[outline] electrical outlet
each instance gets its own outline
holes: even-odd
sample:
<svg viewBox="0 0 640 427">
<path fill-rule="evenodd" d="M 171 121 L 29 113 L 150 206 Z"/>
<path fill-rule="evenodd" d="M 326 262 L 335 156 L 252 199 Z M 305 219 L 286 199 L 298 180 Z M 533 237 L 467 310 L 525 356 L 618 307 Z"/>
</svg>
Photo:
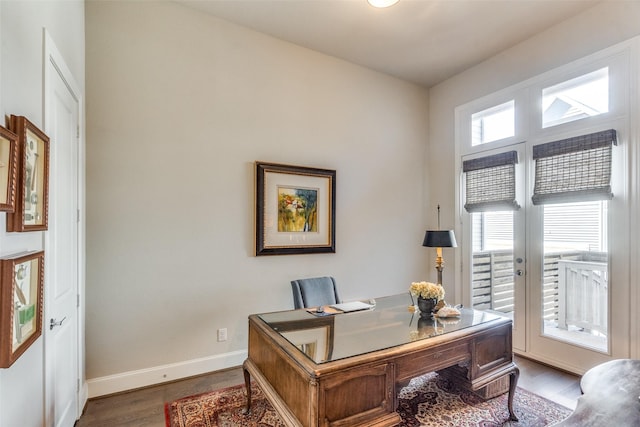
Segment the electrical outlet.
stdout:
<svg viewBox="0 0 640 427">
<path fill-rule="evenodd" d="M 219 342 L 226 341 L 227 339 L 227 330 L 226 328 L 222 328 L 217 330 L 217 341 Z"/>
</svg>

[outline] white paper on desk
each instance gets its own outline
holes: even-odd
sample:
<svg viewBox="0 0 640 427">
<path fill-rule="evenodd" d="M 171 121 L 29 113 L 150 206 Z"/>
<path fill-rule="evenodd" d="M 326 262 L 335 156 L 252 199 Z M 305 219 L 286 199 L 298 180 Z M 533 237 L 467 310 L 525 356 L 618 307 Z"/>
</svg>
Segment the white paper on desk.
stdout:
<svg viewBox="0 0 640 427">
<path fill-rule="evenodd" d="M 369 309 L 373 307 L 373 305 L 369 304 L 359 301 L 353 301 L 355 302 L 340 303 L 331 305 L 330 307 L 337 309 L 343 312 L 349 312 Z"/>
</svg>

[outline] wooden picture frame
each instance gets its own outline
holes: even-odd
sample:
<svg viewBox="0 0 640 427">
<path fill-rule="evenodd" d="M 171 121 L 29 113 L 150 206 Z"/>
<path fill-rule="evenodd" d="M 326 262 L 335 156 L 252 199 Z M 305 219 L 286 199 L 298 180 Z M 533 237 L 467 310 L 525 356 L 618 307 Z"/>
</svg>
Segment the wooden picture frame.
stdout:
<svg viewBox="0 0 640 427">
<path fill-rule="evenodd" d="M 17 135 L 4 127 L 0 126 L 0 211 L 11 212 L 15 211 L 15 205 L 17 178 Z"/>
<path fill-rule="evenodd" d="M 42 333 L 44 269 L 44 251 L 37 251 L 4 258 L 0 260 L 0 368 L 8 368 L 17 360 Z"/>
<path fill-rule="evenodd" d="M 336 171 L 332 170 L 261 162 L 255 162 L 256 178 L 256 206 L 255 219 L 256 245 L 255 256 L 321 253 L 335 253 L 335 211 Z"/>
<path fill-rule="evenodd" d="M 14 213 L 7 213 L 7 231 L 25 232 L 47 230 L 48 226 L 48 198 L 49 176 L 49 138 L 24 116 L 16 116 L 12 115 L 10 121 L 10 128 L 18 137 L 17 149 L 18 153 L 18 181 L 16 189 L 16 200 Z"/>
</svg>

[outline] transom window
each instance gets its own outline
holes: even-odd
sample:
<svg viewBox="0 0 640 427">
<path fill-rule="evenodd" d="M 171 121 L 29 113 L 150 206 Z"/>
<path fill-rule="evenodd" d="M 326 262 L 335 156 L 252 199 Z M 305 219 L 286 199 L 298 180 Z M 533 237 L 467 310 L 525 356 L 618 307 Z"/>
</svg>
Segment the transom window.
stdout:
<svg viewBox="0 0 640 427">
<path fill-rule="evenodd" d="M 515 101 L 512 100 L 505 103 L 483 110 L 472 115 L 472 145 L 474 146 L 487 143 L 514 136 L 515 134 Z"/>
<path fill-rule="evenodd" d="M 542 126 L 545 128 L 609 112 L 609 71 L 606 67 L 601 69 L 543 89 L 542 94 Z"/>
</svg>

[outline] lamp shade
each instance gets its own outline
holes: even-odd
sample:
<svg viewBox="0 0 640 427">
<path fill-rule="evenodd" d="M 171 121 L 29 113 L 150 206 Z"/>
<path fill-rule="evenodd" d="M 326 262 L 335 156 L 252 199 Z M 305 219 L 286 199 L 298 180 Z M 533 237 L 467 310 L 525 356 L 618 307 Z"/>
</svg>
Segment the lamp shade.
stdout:
<svg viewBox="0 0 640 427">
<path fill-rule="evenodd" d="M 457 247 L 457 244 L 453 230 L 437 230 L 433 231 L 426 231 L 423 243 L 422 245 L 426 247 Z"/>
</svg>

